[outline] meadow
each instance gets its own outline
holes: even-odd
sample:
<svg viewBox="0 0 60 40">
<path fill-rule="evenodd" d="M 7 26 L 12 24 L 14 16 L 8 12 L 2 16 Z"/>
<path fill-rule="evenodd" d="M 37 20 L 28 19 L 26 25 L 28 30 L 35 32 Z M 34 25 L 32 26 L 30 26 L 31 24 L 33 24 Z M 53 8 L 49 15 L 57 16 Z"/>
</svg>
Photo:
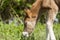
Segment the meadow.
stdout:
<svg viewBox="0 0 60 40">
<path fill-rule="evenodd" d="M 42 18 L 41 16 L 39 20 L 41 19 L 41 20 L 39 23 L 38 21 L 34 30 L 33 33 L 31 33 L 30 37 L 27 38 L 22 35 L 23 29 L 24 29 L 24 25 L 20 23 L 19 25 L 15 24 L 15 22 L 13 22 L 10 24 L 3 24 L 3 22 L 1 22 L 7 20 L 8 21 L 12 18 L 15 20 L 13 21 L 17 21 L 15 19 L 14 17 L 16 17 L 16 18 L 19 22 L 22 18 L 23 20 L 26 15 L 24 11 L 25 8 L 31 8 L 31 5 L 36 1 L 34 0 L 30 1 L 32 0 L 0 0 L 0 40 L 46 40 L 46 24 L 41 24 L 40 22 L 43 22 L 44 23 L 45 19 L 45 15 L 46 17 L 45 13 L 42 14 Z M 60 40 L 60 24 L 58 23 L 56 24 L 55 22 L 54 27 L 54 32 L 57 40 Z M 60 23 L 60 11 L 57 17 Z"/>
<path fill-rule="evenodd" d="M 46 25 L 44 24 L 40 24 L 42 23 L 38 22 L 33 32 L 30 36 L 30 37 L 27 38 L 23 36 L 22 35 L 23 30 L 24 26 L 23 24 L 19 24 L 19 26 L 17 26 L 13 23 L 12 23 L 8 25 L 9 24 L 3 24 L 1 21 L 0 23 L 0 40 L 46 40 Z M 54 24 L 54 32 L 57 40 L 60 40 L 60 24 Z"/>
</svg>

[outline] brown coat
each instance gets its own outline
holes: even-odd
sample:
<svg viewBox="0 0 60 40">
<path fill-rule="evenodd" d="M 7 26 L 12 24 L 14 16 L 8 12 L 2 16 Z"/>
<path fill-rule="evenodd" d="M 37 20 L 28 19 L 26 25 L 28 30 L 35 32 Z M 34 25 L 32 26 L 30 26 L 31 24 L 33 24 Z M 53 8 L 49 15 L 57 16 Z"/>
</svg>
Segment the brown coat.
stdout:
<svg viewBox="0 0 60 40">
<path fill-rule="evenodd" d="M 57 5 L 59 8 L 60 10 L 60 0 L 54 0 Z"/>
<path fill-rule="evenodd" d="M 52 3 L 54 1 L 59 8 L 60 10 L 60 0 L 43 0 L 42 2 L 42 6 L 45 7 L 49 7 L 49 9 L 51 5 L 55 5 Z"/>
</svg>

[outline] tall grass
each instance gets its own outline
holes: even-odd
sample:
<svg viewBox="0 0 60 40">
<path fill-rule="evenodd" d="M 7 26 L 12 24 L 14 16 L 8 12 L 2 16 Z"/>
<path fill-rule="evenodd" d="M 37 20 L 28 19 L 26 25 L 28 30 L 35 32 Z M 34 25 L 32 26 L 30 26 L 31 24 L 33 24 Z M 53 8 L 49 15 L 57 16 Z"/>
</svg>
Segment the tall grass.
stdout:
<svg viewBox="0 0 60 40">
<path fill-rule="evenodd" d="M 0 24 L 0 40 L 46 40 L 46 25 L 44 24 L 42 24 L 38 22 L 33 32 L 30 37 L 26 38 L 22 36 L 22 34 L 24 26 L 25 25 L 21 24 L 18 26 L 17 26 L 13 23 L 12 23 L 8 25 L 9 24 L 3 24 L 1 21 Z M 57 40 L 60 40 L 60 24 L 54 24 L 54 32 Z"/>
</svg>

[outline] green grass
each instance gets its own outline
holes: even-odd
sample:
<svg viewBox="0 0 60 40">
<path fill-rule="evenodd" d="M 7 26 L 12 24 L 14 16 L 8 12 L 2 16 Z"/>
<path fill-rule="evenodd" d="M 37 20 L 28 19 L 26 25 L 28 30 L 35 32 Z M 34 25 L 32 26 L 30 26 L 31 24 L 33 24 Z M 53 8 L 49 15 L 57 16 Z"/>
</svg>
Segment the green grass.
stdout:
<svg viewBox="0 0 60 40">
<path fill-rule="evenodd" d="M 22 34 L 24 26 L 25 25 L 21 24 L 18 26 L 17 27 L 14 23 L 7 25 L 9 24 L 3 24 L 1 21 L 0 23 L 0 40 L 46 40 L 46 25 L 45 24 L 37 23 L 36 27 L 35 27 L 34 31 L 31 35 L 30 37 L 26 38 L 22 36 Z M 54 24 L 54 29 L 55 35 L 57 40 L 60 40 L 60 24 Z"/>
</svg>

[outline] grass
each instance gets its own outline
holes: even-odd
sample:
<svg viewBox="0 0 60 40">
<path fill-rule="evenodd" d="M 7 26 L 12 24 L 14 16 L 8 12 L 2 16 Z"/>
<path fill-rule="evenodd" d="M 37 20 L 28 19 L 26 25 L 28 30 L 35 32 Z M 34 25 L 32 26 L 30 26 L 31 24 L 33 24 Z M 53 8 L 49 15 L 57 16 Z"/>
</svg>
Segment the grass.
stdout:
<svg viewBox="0 0 60 40">
<path fill-rule="evenodd" d="M 34 31 L 31 35 L 30 37 L 26 38 L 22 36 L 22 33 L 24 26 L 25 25 L 21 24 L 18 26 L 17 27 L 14 23 L 7 25 L 9 24 L 3 24 L 1 21 L 0 23 L 0 40 L 46 40 L 46 25 L 45 24 L 37 23 L 36 27 L 35 27 Z M 54 24 L 54 29 L 55 35 L 57 40 L 60 40 L 60 24 Z"/>
</svg>

